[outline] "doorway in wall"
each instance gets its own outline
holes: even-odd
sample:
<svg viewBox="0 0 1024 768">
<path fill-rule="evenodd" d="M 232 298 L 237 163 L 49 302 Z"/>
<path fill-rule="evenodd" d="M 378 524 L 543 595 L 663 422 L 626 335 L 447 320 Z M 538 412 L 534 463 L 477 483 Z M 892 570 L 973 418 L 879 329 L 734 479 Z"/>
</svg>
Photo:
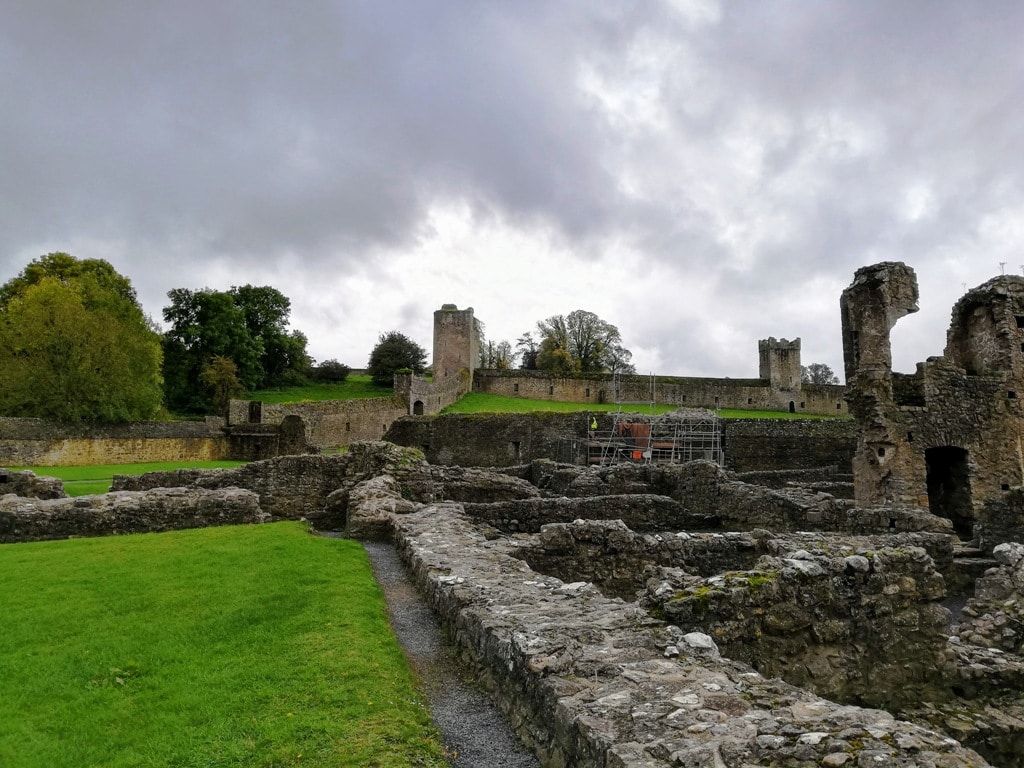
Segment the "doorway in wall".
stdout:
<svg viewBox="0 0 1024 768">
<path fill-rule="evenodd" d="M 941 446 L 927 449 L 925 453 L 927 490 L 930 510 L 932 514 L 950 519 L 957 535 L 962 539 L 970 539 L 973 535 L 974 514 L 971 495 L 968 450 L 953 446 Z"/>
</svg>

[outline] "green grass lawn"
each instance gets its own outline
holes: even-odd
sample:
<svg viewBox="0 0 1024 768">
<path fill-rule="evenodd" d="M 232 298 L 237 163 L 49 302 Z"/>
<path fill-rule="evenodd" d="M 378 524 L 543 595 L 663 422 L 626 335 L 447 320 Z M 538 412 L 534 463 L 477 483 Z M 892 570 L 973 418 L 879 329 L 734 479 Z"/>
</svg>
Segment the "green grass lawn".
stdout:
<svg viewBox="0 0 1024 768">
<path fill-rule="evenodd" d="M 108 493 L 114 474 L 132 475 L 185 468 L 227 468 L 239 466 L 245 463 L 241 461 L 197 461 L 195 462 L 154 462 L 81 466 L 21 466 L 8 468 L 17 471 L 28 469 L 40 476 L 57 477 L 63 481 L 65 490 L 69 496 Z"/>
<path fill-rule="evenodd" d="M 384 603 L 362 548 L 357 542 L 311 536 L 298 522 L 0 546 L 0 617 L 0 764 L 6 768 L 157 767 L 192 768 L 223 766 L 445 767 L 441 744 L 404 657 L 388 625 Z"/>
<path fill-rule="evenodd" d="M 456 403 L 442 410 L 442 413 L 516 413 L 541 411 L 554 412 L 615 412 L 620 410 L 620 405 L 614 404 L 577 403 L 510 397 L 478 393 L 469 393 Z M 836 418 L 829 416 L 822 416 L 799 413 L 794 414 L 784 411 L 764 411 L 729 409 L 722 409 L 716 412 L 721 418 Z M 676 410 L 676 405 L 658 404 L 653 405 L 621 405 L 621 410 L 633 413 L 649 413 L 660 414 Z"/>
<path fill-rule="evenodd" d="M 341 384 L 321 383 L 311 383 L 303 386 L 287 387 L 257 391 L 250 394 L 248 398 L 268 403 L 286 403 L 345 399 L 388 397 L 394 394 L 393 388 L 374 385 L 369 375 L 351 375 Z"/>
</svg>

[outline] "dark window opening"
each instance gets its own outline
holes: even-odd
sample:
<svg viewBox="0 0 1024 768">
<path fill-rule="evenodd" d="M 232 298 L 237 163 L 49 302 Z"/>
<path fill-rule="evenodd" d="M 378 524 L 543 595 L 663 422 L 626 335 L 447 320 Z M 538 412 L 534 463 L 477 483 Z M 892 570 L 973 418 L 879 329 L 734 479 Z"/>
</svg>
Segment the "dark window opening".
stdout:
<svg viewBox="0 0 1024 768">
<path fill-rule="evenodd" d="M 585 396 L 589 398 L 591 396 L 591 392 L 590 388 L 586 388 L 585 392 Z"/>
<path fill-rule="evenodd" d="M 1004 484 L 1001 484 L 1001 490 L 1004 491 L 1009 491 L 1010 489 L 1010 484 L 1006 483 L 1002 483 Z"/>
<path fill-rule="evenodd" d="M 1008 399 L 1014 399 L 1018 396 L 1017 395 L 1015 391 L 1008 391 L 1007 395 Z"/>
<path fill-rule="evenodd" d="M 511 444 L 515 458 L 518 462 L 521 456 L 521 441 L 512 441 Z"/>
<path fill-rule="evenodd" d="M 907 442 L 913 442 L 913 433 L 908 431 L 907 436 Z"/>
<path fill-rule="evenodd" d="M 1024 315 L 1015 315 L 1016 327 L 1019 329 L 1024 329 Z"/>
<path fill-rule="evenodd" d="M 883 457 L 886 455 L 886 451 L 885 447 L 879 447 L 877 450 L 877 454 L 879 457 Z"/>
<path fill-rule="evenodd" d="M 257 424 L 262 422 L 262 401 L 250 401 L 248 407 L 248 422 Z"/>
<path fill-rule="evenodd" d="M 413 405 L 413 415 L 424 415 L 424 403 L 420 400 L 416 400 Z"/>
<path fill-rule="evenodd" d="M 788 407 L 789 413 L 794 413 L 796 412 L 795 403 L 794 401 L 790 401 Z"/>
<path fill-rule="evenodd" d="M 747 400 L 747 404 L 749 405 L 753 403 L 753 398 L 748 398 Z"/>
<path fill-rule="evenodd" d="M 962 448 L 951 446 L 941 446 L 925 450 L 926 480 L 929 503 L 929 508 L 932 514 L 950 519 L 957 534 L 962 539 L 972 539 L 974 518 L 971 494 L 968 452 Z"/>
<path fill-rule="evenodd" d="M 518 393 L 519 389 L 519 385 L 517 381 L 513 386 L 513 391 L 517 393 Z"/>
<path fill-rule="evenodd" d="M 836 409 L 838 410 L 842 410 L 842 403 L 837 403 L 836 405 Z"/>
<path fill-rule="evenodd" d="M 351 430 L 351 424 L 350 422 L 346 422 L 345 427 L 346 432 L 352 431 Z"/>
<path fill-rule="evenodd" d="M 805 409 L 805 402 L 801 402 L 800 405 L 800 410 Z"/>
<path fill-rule="evenodd" d="M 421 448 L 424 454 L 429 454 L 430 448 L 430 444 L 428 443 L 426 444 L 422 444 Z"/>
<path fill-rule="evenodd" d="M 553 385 L 548 387 L 548 394 L 551 395 L 555 394 L 554 393 L 554 389 Z"/>
</svg>

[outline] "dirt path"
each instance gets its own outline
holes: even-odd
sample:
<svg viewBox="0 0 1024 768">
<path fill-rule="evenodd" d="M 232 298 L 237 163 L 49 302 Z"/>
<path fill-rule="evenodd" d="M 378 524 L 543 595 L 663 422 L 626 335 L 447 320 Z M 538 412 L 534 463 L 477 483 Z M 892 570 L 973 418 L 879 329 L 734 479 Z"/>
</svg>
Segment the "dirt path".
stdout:
<svg viewBox="0 0 1024 768">
<path fill-rule="evenodd" d="M 423 683 L 435 724 L 441 732 L 444 743 L 452 754 L 451 765 L 455 768 L 539 768 L 539 762 L 518 740 L 489 698 L 465 679 L 465 670 L 445 644 L 436 619 L 411 582 L 394 547 L 386 543 L 364 542 L 375 576 L 385 595 L 393 628 L 411 664 Z"/>
</svg>

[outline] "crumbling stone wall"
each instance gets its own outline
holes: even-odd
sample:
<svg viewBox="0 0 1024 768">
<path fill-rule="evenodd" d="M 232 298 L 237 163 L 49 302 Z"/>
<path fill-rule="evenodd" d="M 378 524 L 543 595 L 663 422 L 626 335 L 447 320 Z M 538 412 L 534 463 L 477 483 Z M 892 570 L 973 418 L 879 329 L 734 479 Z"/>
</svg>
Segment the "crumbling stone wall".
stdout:
<svg viewBox="0 0 1024 768">
<path fill-rule="evenodd" d="M 386 441 L 420 449 L 432 464 L 448 465 L 505 467 L 522 464 L 542 458 L 571 462 L 575 458 L 571 440 L 586 437 L 589 423 L 596 417 L 600 430 L 611 430 L 611 415 L 604 413 L 532 413 L 528 414 L 448 414 L 424 419 L 406 418 L 394 422 L 385 435 Z M 721 422 L 726 467 L 737 472 L 810 468 L 833 466 L 839 474 L 850 474 L 856 442 L 855 424 L 848 419 L 784 420 L 754 419 L 728 419 Z"/>
<path fill-rule="evenodd" d="M 32 472 L 27 470 L 16 472 L 0 467 L 0 496 L 11 494 L 25 498 L 51 499 L 67 497 L 60 479 L 52 477 L 38 477 Z"/>
<path fill-rule="evenodd" d="M 397 397 L 388 397 L 281 404 L 256 403 L 246 400 L 232 400 L 229 407 L 230 422 L 233 426 L 254 423 L 266 425 L 280 425 L 287 416 L 298 416 L 305 425 L 305 440 L 311 445 L 322 450 L 340 447 L 356 442 L 379 440 L 394 421 L 403 417 L 409 412 L 405 402 Z"/>
<path fill-rule="evenodd" d="M 505 711 L 510 723 L 545 765 L 659 768 L 671 766 L 821 765 L 926 766 L 985 766 L 984 758 L 944 735 L 897 719 L 880 710 L 838 705 L 778 680 L 767 680 L 746 664 L 721 657 L 713 637 L 651 619 L 634 604 L 603 596 L 592 584 L 565 581 L 538 573 L 510 552 L 508 540 L 489 540 L 467 523 L 455 505 L 437 505 L 394 518 L 397 543 L 419 587 L 452 634 L 464 658 L 479 669 L 479 679 Z"/>
<path fill-rule="evenodd" d="M 195 488 L 161 488 L 142 492 L 122 492 L 72 498 L 46 499 L 32 499 L 11 495 L 0 496 L 0 543 L 6 543 L 177 530 L 223 525 L 261 523 L 270 521 L 270 516 L 261 510 L 257 495 L 250 491 L 234 488 L 210 490 Z"/>
<path fill-rule="evenodd" d="M 915 375 L 893 375 L 889 334 L 897 319 L 917 310 L 917 282 L 913 270 L 901 263 L 884 263 L 860 269 L 841 299 L 845 361 L 848 382 L 850 410 L 857 423 L 858 445 L 854 459 L 855 495 L 860 505 L 890 505 L 926 508 L 951 520 L 962 538 L 974 539 L 976 524 L 985 505 L 1009 489 L 1024 483 L 1020 438 L 1024 425 L 1018 394 L 1024 391 L 1024 278 L 1012 275 L 999 276 L 966 293 L 954 306 L 944 355 L 919 364 Z"/>
</svg>

